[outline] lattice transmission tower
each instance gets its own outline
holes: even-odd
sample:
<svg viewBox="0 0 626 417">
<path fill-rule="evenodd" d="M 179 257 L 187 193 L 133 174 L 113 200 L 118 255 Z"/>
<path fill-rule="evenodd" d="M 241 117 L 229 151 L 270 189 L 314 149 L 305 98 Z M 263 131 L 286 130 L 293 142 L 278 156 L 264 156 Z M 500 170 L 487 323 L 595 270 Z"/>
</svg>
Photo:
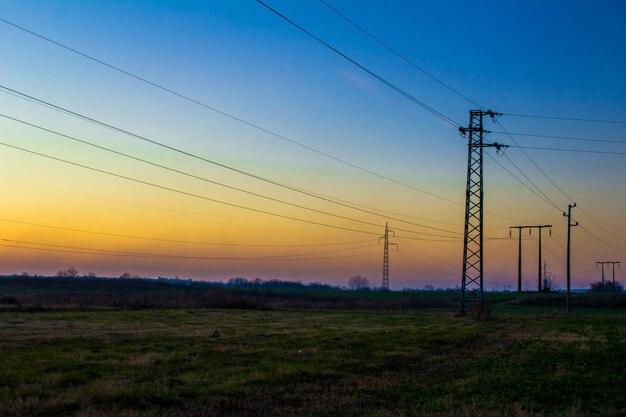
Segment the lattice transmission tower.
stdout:
<svg viewBox="0 0 626 417">
<path fill-rule="evenodd" d="M 395 237 L 395 231 L 388 229 L 388 222 L 385 226 L 385 231 L 383 236 L 379 237 L 379 244 L 381 239 L 383 239 L 384 243 L 383 271 L 382 276 L 382 290 L 389 290 L 389 245 L 398 247 L 398 244 L 396 243 L 389 242 L 389 232 Z"/>
<path fill-rule="evenodd" d="M 468 162 L 464 236 L 464 246 L 462 280 L 461 290 L 460 313 L 464 314 L 467 309 L 467 304 L 471 303 L 479 315 L 483 313 L 483 188 L 483 147 L 494 147 L 498 152 L 507 146 L 496 143 L 483 143 L 483 136 L 488 133 L 483 127 L 483 116 L 490 116 L 493 122 L 500 114 L 489 110 L 470 110 L 469 126 L 465 128 L 458 128 L 462 135 L 468 137 Z"/>
</svg>

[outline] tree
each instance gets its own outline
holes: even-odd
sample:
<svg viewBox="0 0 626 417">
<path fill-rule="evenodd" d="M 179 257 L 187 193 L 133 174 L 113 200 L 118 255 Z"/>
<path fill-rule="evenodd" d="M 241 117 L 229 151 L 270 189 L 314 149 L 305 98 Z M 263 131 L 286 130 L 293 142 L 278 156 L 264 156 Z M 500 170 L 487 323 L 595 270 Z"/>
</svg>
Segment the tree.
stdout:
<svg viewBox="0 0 626 417">
<path fill-rule="evenodd" d="M 239 277 L 235 277 L 228 280 L 227 284 L 228 286 L 239 287 L 245 286 L 249 284 L 248 280 L 245 278 Z"/>
<path fill-rule="evenodd" d="M 624 288 L 622 283 L 616 281 L 614 286 L 612 281 L 605 281 L 603 287 L 602 281 L 597 281 L 590 284 L 589 292 L 596 293 L 601 293 L 603 292 L 608 293 L 612 293 L 614 292 L 619 293 L 623 292 Z"/>
<path fill-rule="evenodd" d="M 78 277 L 79 273 L 79 271 L 73 267 L 68 268 L 70 269 L 64 270 L 59 270 L 56 275 L 58 277 L 69 278 L 73 278 Z"/>
<path fill-rule="evenodd" d="M 364 277 L 357 275 L 351 277 L 348 284 L 350 289 L 357 290 L 365 290 L 370 288 L 370 284 L 368 279 Z"/>
<path fill-rule="evenodd" d="M 549 272 L 545 275 L 544 276 L 543 281 L 542 292 L 551 292 L 558 291 L 560 290 L 560 286 L 557 281 L 556 279 L 556 275 L 552 273 Z"/>
<path fill-rule="evenodd" d="M 429 284 L 427 284 L 426 286 L 425 284 L 424 290 L 427 291 L 435 291 L 435 289 L 433 285 Z"/>
</svg>

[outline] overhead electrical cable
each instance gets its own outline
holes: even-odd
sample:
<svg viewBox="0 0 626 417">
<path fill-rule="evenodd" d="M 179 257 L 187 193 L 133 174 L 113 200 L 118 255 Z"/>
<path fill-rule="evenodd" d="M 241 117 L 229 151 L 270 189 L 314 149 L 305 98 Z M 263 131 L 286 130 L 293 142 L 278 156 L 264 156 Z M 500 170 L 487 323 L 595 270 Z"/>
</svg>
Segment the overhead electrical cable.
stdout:
<svg viewBox="0 0 626 417">
<path fill-rule="evenodd" d="M 458 205 L 463 204 L 443 196 L 427 191 L 415 186 L 388 176 L 365 167 L 311 147 L 300 142 L 277 133 L 252 122 L 247 121 L 240 117 L 236 116 L 169 88 L 113 65 L 86 53 L 77 50 L 57 41 L 28 29 L 0 17 L 0 22 L 3 22 L 11 26 L 55 45 L 97 63 L 105 66 L 111 69 L 187 101 L 197 105 L 260 131 L 272 136 L 336 161 L 345 165 L 411 190 L 419 192 L 425 195 Z"/>
<path fill-rule="evenodd" d="M 523 149 L 539 150 L 561 152 L 583 153 L 588 154 L 602 154 L 609 155 L 622 156 L 626 155 L 626 152 L 612 151 L 604 151 L 594 150 L 578 149 L 560 148 L 550 147 L 528 146 L 516 146 L 511 146 L 509 147 Z"/>
<path fill-rule="evenodd" d="M 0 17 L 0 21 L 76 54 L 138 80 L 183 99 L 218 113 L 280 139 L 282 139 L 304 148 L 342 163 L 395 184 L 449 203 L 460 206 L 464 206 L 464 204 L 446 197 L 419 188 L 407 183 L 403 182 L 334 156 L 317 150 L 313 148 L 252 123 L 213 107 L 180 93 L 137 75 L 129 72 L 83 52 L 77 50 L 66 45 L 9 21 Z M 487 211 L 485 213 L 507 220 L 518 221 L 520 220 Z M 29 99 L 34 102 L 38 102 L 32 97 Z M 9 95 L 12 91 L 4 91 Z M 29 98 L 17 95 L 18 97 Z"/>
<path fill-rule="evenodd" d="M 592 217 L 581 207 L 577 207 L 582 214 L 589 219 L 592 223 L 605 232 L 610 235 L 614 237 L 622 240 L 626 240 L 626 237 L 618 235 L 603 226 L 599 223 Z"/>
<path fill-rule="evenodd" d="M 184 210 L 172 207 L 158 206 L 125 200 L 120 200 L 102 197 L 91 194 L 80 193 L 28 183 L 20 181 L 16 181 L 0 177 L 0 181 L 10 182 L 51 192 L 78 197 L 82 199 L 92 199 L 109 203 L 128 206 L 137 207 L 170 212 L 187 215 L 200 216 L 204 218 L 211 216 L 215 218 L 222 218 L 232 220 L 251 222 L 283 224 L 294 223 L 291 221 L 284 221 L 245 217 L 237 217 L 229 216 L 207 212 Z"/>
<path fill-rule="evenodd" d="M 373 235 L 377 235 L 380 233 L 367 231 L 309 220 L 268 211 L 245 206 L 216 199 L 161 185 L 104 170 L 92 167 L 41 153 L 6 143 L 0 141 L 0 146 L 2 146 L 41 157 L 103 174 L 160 189 L 183 195 L 228 206 L 268 215 L 297 221 L 310 224 L 342 230 Z"/>
<path fill-rule="evenodd" d="M 408 64 L 433 80 L 453 93 L 472 104 L 473 104 L 481 108 L 483 107 L 475 101 L 466 96 L 429 72 L 404 55 L 399 52 L 388 44 L 384 42 L 353 20 L 348 17 L 326 1 L 324 0 L 320 0 L 320 2 L 350 24 L 380 45 L 404 61 Z"/>
<path fill-rule="evenodd" d="M 379 235 L 379 232 L 373 232 L 347 227 L 329 224 L 301 218 L 281 214 L 224 201 L 181 190 L 161 185 L 96 168 L 59 158 L 6 143 L 0 141 L 0 146 L 4 146 L 8 148 L 38 156 L 103 174 L 137 183 L 183 195 L 237 208 L 268 215 L 320 226 L 342 230 L 373 235 Z M 445 242 L 453 240 L 426 239 L 407 237 L 409 239 L 439 242 Z"/>
<path fill-rule="evenodd" d="M 443 272 L 451 274 L 451 272 L 426 261 L 419 259 L 405 252 L 398 249 L 398 250 L 394 252 L 403 257 L 413 262 L 434 272 Z"/>
<path fill-rule="evenodd" d="M 289 247 L 309 247 L 332 246 L 342 246 L 359 244 L 371 241 L 369 240 L 363 240 L 348 242 L 309 244 L 247 244 L 231 243 L 211 242 L 187 240 L 160 238 L 136 235 L 121 234 L 74 228 L 45 224 L 21 221 L 10 219 L 0 218 L 0 222 L 24 225 L 80 233 L 139 240 L 153 241 L 169 243 L 214 246 L 239 247 L 274 247 L 278 248 Z"/>
<path fill-rule="evenodd" d="M 370 222 L 357 219 L 322 210 L 320 210 L 268 196 L 241 188 L 232 186 L 184 171 L 137 157 L 81 139 L 40 126 L 9 116 L 0 113 L 0 116 L 62 137 L 67 139 L 127 158 L 192 178 L 257 197 L 287 205 L 301 209 L 342 219 L 375 226 L 380 226 L 376 223 Z M 403 220 L 372 212 L 366 211 L 369 214 L 374 214 L 381 217 L 423 227 L 423 225 L 408 221 Z M 402 229 L 396 227 L 397 230 L 413 233 L 439 237 L 448 237 L 443 235 Z M 461 234 L 450 230 L 449 233 L 456 234 Z M 360 212 L 365 210 L 357 208 Z"/>
<path fill-rule="evenodd" d="M 437 82 L 458 96 L 475 105 L 482 109 L 483 107 L 478 103 L 447 84 L 384 42 L 375 36 L 369 31 L 341 12 L 325 0 L 319 1 L 350 24 L 362 32 L 370 38 L 403 60 L 411 66 Z M 492 132 L 490 133 L 506 134 L 519 146 L 512 136 L 528 136 L 571 140 L 600 142 L 625 144 L 626 141 L 583 138 L 562 136 L 555 136 L 520 133 L 510 133 L 499 123 L 504 132 Z M 611 123 L 626 123 L 626 122 L 605 120 L 589 119 L 579 119 L 573 118 L 526 115 L 507 113 L 506 115 L 518 117 L 534 117 L 550 119 L 580 121 L 585 121 Z M 521 149 L 528 158 L 540 171 L 569 201 L 573 201 L 545 172 L 526 152 Z M 581 208 L 579 206 L 580 211 L 601 229 L 615 237 L 626 240 L 626 238 L 616 235 L 605 228 L 597 222 Z M 535 186 L 538 191 L 545 196 L 545 194 Z"/>
<path fill-rule="evenodd" d="M 7 91 L 25 99 L 34 102 L 61 112 L 132 137 L 189 157 L 256 179 L 261 181 L 324 201 L 363 212 L 433 230 L 455 234 L 462 234 L 458 232 L 408 221 L 379 214 L 368 210 L 344 203 L 328 198 L 307 190 L 289 185 L 236 168 L 201 156 L 132 132 L 81 114 L 68 109 L 37 98 L 2 85 L 0 85 L 0 91 Z M 41 128 L 41 127 L 28 123 L 34 127 Z M 68 138 L 67 134 L 62 136 Z M 21 120 L 12 119 L 21 122 Z M 51 131 L 53 133 L 57 134 L 57 132 Z"/>
<path fill-rule="evenodd" d="M 124 251 L 84 247 L 80 247 L 65 245 L 52 244 L 39 242 L 16 240 L 0 238 L 0 241 L 12 243 L 34 245 L 67 249 L 75 249 L 96 252 L 148 257 L 184 259 L 236 259 L 238 258 L 226 257 L 197 256 L 187 255 L 181 255 L 154 253 L 138 252 Z M 331 254 L 366 248 L 377 244 L 372 241 L 368 244 L 355 247 L 330 250 L 318 252 L 297 254 L 264 256 L 249 256 L 244 258 L 257 260 L 270 259 L 278 259 Z"/>
<path fill-rule="evenodd" d="M 624 247 L 618 247 L 618 245 L 625 245 L 622 243 L 617 243 L 609 242 L 605 240 L 600 238 L 596 235 L 587 229 L 581 224 L 579 224 L 580 229 L 591 236 L 598 241 L 602 243 L 606 246 L 614 250 L 619 251 L 624 251 Z"/>
<path fill-rule="evenodd" d="M 507 113 L 503 113 L 503 115 L 512 117 L 529 118 L 546 119 L 567 121 L 582 122 L 602 123 L 615 124 L 626 124 L 626 121 L 617 120 L 595 119 L 581 118 L 567 117 L 549 116 L 543 115 L 523 114 Z"/>
<path fill-rule="evenodd" d="M 545 173 L 545 172 L 528 154 L 519 144 L 512 136 L 512 134 L 507 131 L 502 124 L 498 120 L 498 123 L 503 130 L 511 139 L 522 151 L 531 162 L 554 187 L 568 200 L 573 203 L 574 199 L 569 195 Z M 626 238 L 617 235 L 611 232 L 598 223 L 598 222 L 581 207 L 579 206 L 579 211 L 589 219 L 597 226 L 601 229 L 613 236 L 621 239 L 626 240 Z M 598 153 L 601 151 L 588 151 L 594 153 Z"/>
<path fill-rule="evenodd" d="M 516 136 L 541 138 L 550 139 L 566 140 L 573 141 L 594 142 L 605 143 L 622 144 L 626 144 L 626 140 L 605 139 L 589 138 L 553 135 L 537 134 L 526 133 L 497 131 L 490 131 L 490 134 L 500 134 Z"/>
<path fill-rule="evenodd" d="M 505 157 L 522 175 L 535 189 L 544 199 L 547 202 L 554 208 L 558 211 L 562 212 L 561 208 L 541 190 L 524 172 L 507 154 Z"/>
<path fill-rule="evenodd" d="M 437 117 L 454 128 L 457 128 L 461 125 L 437 110 L 416 98 L 404 90 L 398 87 L 376 73 L 370 70 L 363 65 L 337 49 L 302 27 L 261 0 L 257 0 L 255 1 L 261 5 L 316 41 L 359 68 L 385 85 Z"/>
<path fill-rule="evenodd" d="M 495 158 L 488 153 L 484 154 L 497 164 L 511 176 L 515 179 L 521 184 L 542 200 L 552 207 L 554 207 L 554 204 L 550 201 L 546 199 L 534 189 L 528 185 L 514 174 L 507 168 Z"/>
<path fill-rule="evenodd" d="M 369 256 L 376 254 L 375 252 L 360 254 L 321 257 L 299 258 L 268 258 L 240 257 L 198 257 L 194 258 L 192 257 L 154 256 L 121 254 L 106 252 L 101 252 L 85 250 L 71 250 L 47 248 L 6 244 L 0 244 L 0 247 L 6 247 L 18 249 L 29 250 L 52 252 L 105 256 L 138 258 L 166 258 L 164 259 L 179 258 L 189 260 L 226 260 L 230 261 L 234 260 L 239 261 L 313 261 L 333 259 Z"/>
<path fill-rule="evenodd" d="M 408 247 L 412 250 L 430 258 L 442 265 L 445 265 L 449 262 L 429 254 L 428 253 L 417 248 L 402 239 L 398 239 L 402 244 L 407 246 Z M 450 270 L 446 268 L 448 267 L 442 266 L 435 266 L 439 269 L 449 273 L 454 273 Z"/>
</svg>

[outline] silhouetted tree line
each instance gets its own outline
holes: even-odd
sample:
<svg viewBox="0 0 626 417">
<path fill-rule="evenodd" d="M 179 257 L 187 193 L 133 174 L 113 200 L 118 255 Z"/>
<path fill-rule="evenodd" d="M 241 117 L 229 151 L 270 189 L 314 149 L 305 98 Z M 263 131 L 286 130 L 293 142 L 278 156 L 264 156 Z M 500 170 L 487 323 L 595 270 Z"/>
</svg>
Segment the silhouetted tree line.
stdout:
<svg viewBox="0 0 626 417">
<path fill-rule="evenodd" d="M 257 278 L 250 280 L 240 277 L 236 277 L 228 280 L 225 286 L 232 288 L 244 288 L 251 289 L 249 288 L 270 289 L 303 289 L 326 290 L 338 290 L 340 287 L 330 285 L 316 282 L 304 284 L 299 281 L 280 280 L 276 279 L 264 280 Z"/>
<path fill-rule="evenodd" d="M 13 310 L 29 311 L 52 310 L 148 309 L 153 308 L 228 308 L 281 309 L 285 308 L 304 309 L 394 310 L 402 310 L 439 307 L 448 307 L 457 297 L 433 299 L 427 299 L 411 293 L 398 293 L 393 297 L 374 297 L 366 291 L 358 296 L 353 293 L 334 291 L 313 292 L 309 291 L 271 291 L 271 286 L 283 282 L 274 280 L 267 281 L 267 290 L 251 291 L 246 287 L 182 285 L 164 280 L 157 280 L 117 278 L 111 279 L 75 277 L 76 278 L 13 276 L 15 277 L 0 279 L 0 311 Z M 301 285 L 293 287 L 311 289 L 317 286 Z M 328 288 L 323 284 L 319 284 L 323 288 Z"/>
</svg>

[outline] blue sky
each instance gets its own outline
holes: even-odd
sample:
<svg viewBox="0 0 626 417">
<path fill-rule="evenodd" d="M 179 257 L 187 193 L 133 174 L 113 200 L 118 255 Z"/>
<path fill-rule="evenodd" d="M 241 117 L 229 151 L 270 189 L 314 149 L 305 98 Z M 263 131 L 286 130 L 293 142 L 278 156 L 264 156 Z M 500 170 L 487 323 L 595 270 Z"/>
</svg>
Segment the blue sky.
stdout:
<svg viewBox="0 0 626 417">
<path fill-rule="evenodd" d="M 462 203 L 466 169 L 466 144 L 456 131 L 292 27 L 254 1 L 106 1 L 4 1 L 0 6 L 1 17 L 285 136 Z M 526 113 L 588 118 L 626 120 L 626 57 L 624 52 L 626 4 L 618 1 L 427 2 L 335 1 L 331 4 L 434 75 L 486 107 L 506 113 Z M 259 173 L 350 200 L 434 220 L 462 223 L 462 209 L 382 181 L 304 150 L 179 99 L 44 42 L 2 23 L 0 27 L 0 52 L 2 84 L 175 145 Z M 318 1 L 275 1 L 269 4 L 343 52 L 459 123 L 467 124 L 469 104 L 414 69 L 353 28 Z M 626 222 L 621 218 L 626 202 L 623 187 L 626 171 L 623 157 L 528 150 L 538 165 L 601 224 L 626 237 Z M 226 181 L 272 194 L 277 191 L 217 170 L 209 170 L 162 151 L 1 94 L 6 113 L 66 132 L 112 142 L 121 149 L 212 175 Z M 531 222 L 555 224 L 555 233 L 564 236 L 563 216 L 530 193 L 493 162 L 487 160 L 487 209 Z M 509 131 L 625 140 L 625 126 L 501 117 Z M 84 150 L 38 137 L 3 120 L 1 131 L 45 151 L 61 150 L 78 160 L 96 163 L 102 158 Z M 31 166 L 26 175 L 7 168 L 2 178 L 44 186 L 52 180 L 42 167 L 24 156 L 4 156 L 9 167 Z M 509 148 L 507 155 L 564 210 L 568 202 L 518 150 Z M 396 269 L 400 283 L 419 286 L 429 279 L 451 286 L 457 277 L 441 272 L 423 272 L 420 265 L 403 265 Z M 500 260 L 489 263 L 492 282 L 507 282 L 514 276 L 514 245 L 492 248 Z M 581 235 L 580 263 L 588 266 L 602 255 L 617 257 L 621 253 Z M 521 138 L 517 140 L 525 145 L 624 151 L 624 146 Z M 266 269 L 255 264 L 248 269 L 215 267 L 210 277 L 241 273 L 289 278 L 294 269 Z M 344 265 L 340 272 L 308 265 L 298 278 L 341 282 L 352 266 Z M 137 190 L 98 182 L 96 189 L 134 199 L 165 204 L 167 196 L 138 194 Z M 87 193 L 94 184 L 77 180 L 74 173 L 50 166 L 57 174 L 55 186 Z M 189 268 L 178 265 L 165 273 L 203 277 L 207 266 Z M 361 272 L 377 280 L 380 261 L 375 256 Z M 178 187 L 181 180 L 147 170 L 145 175 Z M 460 251 L 445 249 L 442 257 L 458 270 Z M 130 164 L 110 162 L 125 173 L 145 174 Z M 164 267 L 137 265 L 137 273 L 156 274 Z M 65 266 L 51 257 L 41 262 L 41 270 Z M 586 223 L 601 239 L 616 241 L 593 224 Z M 505 228 L 511 222 L 493 218 L 491 225 Z M 100 270 L 116 274 L 117 269 L 96 263 Z M 127 215 L 121 211 L 112 216 L 124 224 Z M 562 272 L 562 258 L 556 257 L 550 261 Z M 492 140 L 510 142 L 506 136 L 493 135 Z M 29 265 L 11 264 L 8 268 L 25 268 Z M 182 182 L 195 191 L 200 186 Z M 528 271 L 534 271 L 530 253 Z"/>
</svg>

